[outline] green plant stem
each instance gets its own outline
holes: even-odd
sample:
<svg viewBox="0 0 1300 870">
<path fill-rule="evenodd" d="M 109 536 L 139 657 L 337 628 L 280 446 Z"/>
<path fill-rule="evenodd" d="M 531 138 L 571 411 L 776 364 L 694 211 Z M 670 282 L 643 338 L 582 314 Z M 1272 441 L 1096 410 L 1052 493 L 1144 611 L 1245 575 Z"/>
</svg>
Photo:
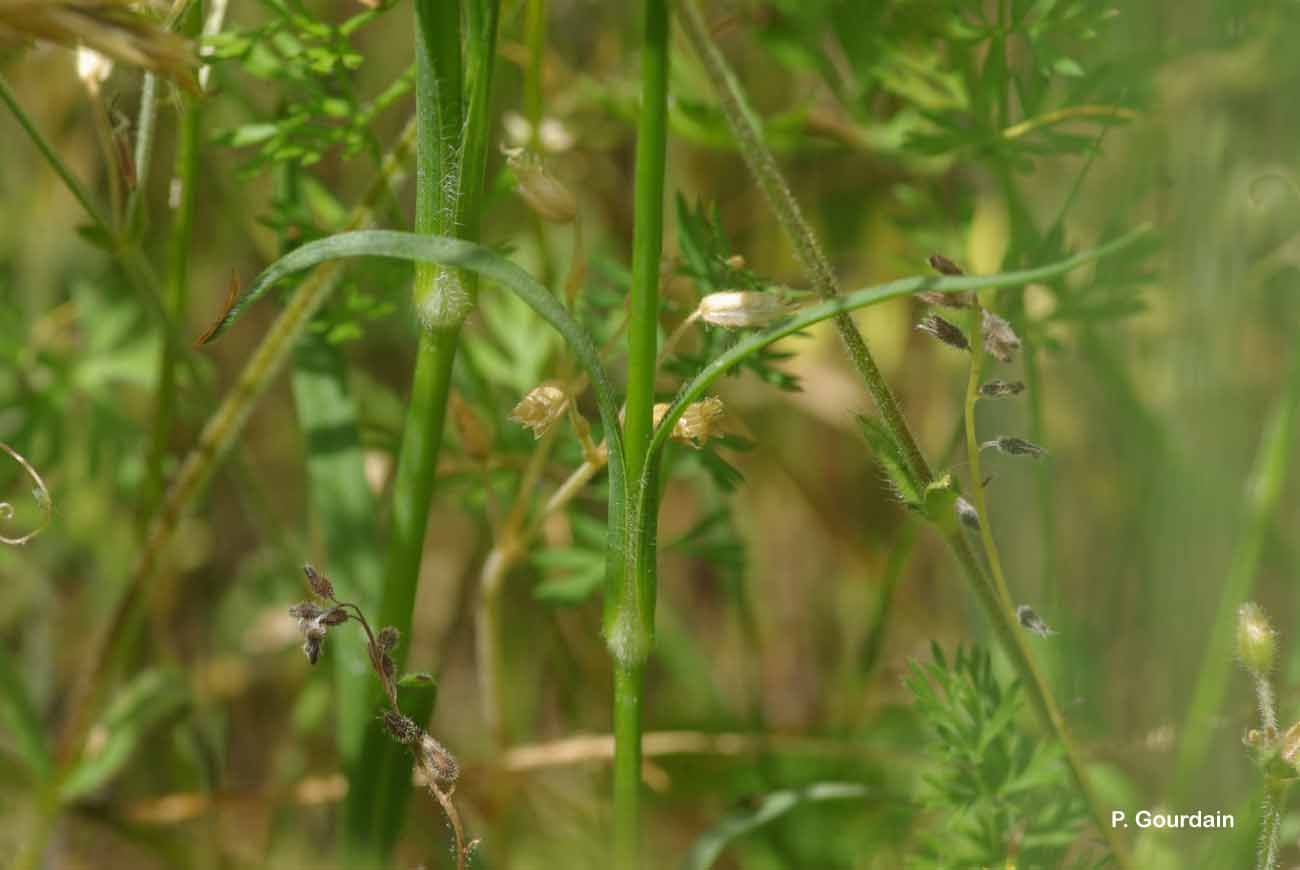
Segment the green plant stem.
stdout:
<svg viewBox="0 0 1300 870">
<path fill-rule="evenodd" d="M 713 41 L 707 25 L 695 0 L 679 0 L 687 33 L 717 93 L 723 111 L 742 154 L 796 250 L 818 294 L 828 299 L 838 296 L 838 280 L 817 243 L 771 153 L 763 141 L 757 120 L 737 79 Z M 974 558 L 959 558 L 972 585 L 980 592 L 988 612 L 1047 726 L 1060 742 L 1101 834 L 1108 841 L 1121 868 L 1127 864 L 1127 852 L 1094 796 L 1083 764 L 1047 686 L 1018 629 L 1013 612 L 999 602 L 1007 595 L 996 592 L 990 581 L 983 581 Z M 859 371 L 887 429 L 901 450 L 920 492 L 934 477 L 895 399 L 852 320 L 845 313 L 834 320 L 853 364 Z M 971 556 L 960 531 L 952 531 L 948 538 L 957 550 Z M 670 415 L 665 415 L 663 426 L 671 426 Z"/>
<path fill-rule="evenodd" d="M 1244 519 L 1224 583 L 1184 725 L 1184 735 L 1179 748 L 1172 793 L 1175 806 L 1181 805 L 1197 782 L 1203 780 L 1200 770 L 1210 746 L 1213 722 L 1220 711 L 1233 661 L 1232 649 L 1237 610 L 1250 595 L 1266 541 L 1280 502 L 1296 446 L 1297 417 L 1300 410 L 1300 342 L 1293 349 L 1287 377 L 1260 442 L 1248 481 L 1240 514 Z"/>
<path fill-rule="evenodd" d="M 1266 772 L 1261 825 L 1258 843 L 1256 869 L 1261 870 L 1275 870 L 1278 866 L 1278 856 L 1282 823 L 1285 812 L 1287 793 L 1290 785 L 1285 779 Z"/>
<path fill-rule="evenodd" d="M 185 322 L 189 290 L 189 255 L 191 251 L 196 201 L 196 185 L 200 148 L 200 108 L 198 100 L 189 95 L 181 95 L 173 184 L 179 188 L 179 199 L 175 204 L 168 247 L 163 303 L 168 322 L 180 329 Z M 148 457 L 142 516 L 151 516 L 163 491 L 164 466 L 172 433 L 176 390 L 177 350 L 172 342 L 164 342 L 159 358 L 151 445 Z M 148 74 L 142 96 L 136 161 L 139 183 L 128 204 L 128 229 L 139 220 L 144 187 L 152 152 L 156 110 L 156 77 Z M 194 2 L 187 13 L 193 21 L 182 26 L 187 35 L 197 34 L 202 18 L 202 2 Z"/>
<path fill-rule="evenodd" d="M 996 541 L 993 536 L 980 460 L 981 452 L 975 426 L 975 411 L 985 351 L 982 335 L 982 309 L 978 303 L 972 309 L 969 335 L 971 360 L 964 401 L 964 417 L 967 457 L 972 493 L 979 518 L 980 537 L 992 577 L 983 577 L 982 572 L 970 573 L 970 567 L 978 567 L 974 561 L 959 556 L 959 561 L 967 570 L 971 585 L 992 592 L 983 601 L 992 622 L 999 627 L 1004 649 L 1012 658 L 1044 725 L 1059 740 L 1067 764 L 1087 804 L 1094 823 L 1110 849 L 1120 867 L 1128 866 L 1127 849 L 1110 820 L 1109 812 L 1096 795 L 1083 758 L 1055 701 L 1052 690 L 1027 643 L 1026 632 L 1017 628 L 1016 607 L 1010 595 Z M 959 530 L 949 543 L 967 546 Z"/>
<path fill-rule="evenodd" d="M 59 156 L 51 144 L 39 130 L 22 107 L 5 78 L 0 74 L 0 99 L 5 103 L 24 130 L 68 189 L 79 202 L 86 214 L 105 237 L 110 239 L 114 238 L 114 232 L 107 218 L 94 203 L 88 192 Z"/>
<path fill-rule="evenodd" d="M 717 47 L 695 0 L 677 0 L 683 11 L 683 26 L 704 66 L 741 154 L 794 248 L 818 295 L 825 299 L 835 298 L 840 292 L 838 279 L 815 237 L 762 135 L 759 123 L 736 76 Z M 876 364 L 859 330 L 846 313 L 835 318 L 835 325 L 852 363 L 862 377 L 886 427 L 903 452 L 904 458 L 919 490 L 932 480 L 931 470 L 908 426 L 897 401 Z"/>
<path fill-rule="evenodd" d="M 158 78 L 154 73 L 146 72 L 143 77 L 139 111 L 137 116 L 134 161 L 137 184 L 127 197 L 127 233 L 137 238 L 142 228 L 140 223 L 148 186 L 147 181 L 150 171 L 156 135 Z M 193 97 L 187 94 L 182 99 L 182 117 L 196 105 Z M 196 2 L 192 5 L 198 10 L 189 13 L 201 22 L 201 2 Z"/>
<path fill-rule="evenodd" d="M 240 373 L 236 383 L 206 423 L 195 446 L 182 463 L 150 525 L 150 529 L 135 567 L 106 624 L 91 646 L 91 652 L 71 697 L 61 743 L 61 756 L 68 761 L 80 753 L 92 713 L 104 691 L 109 663 L 133 624 L 144 594 L 153 587 L 178 525 L 203 490 L 213 472 L 240 435 L 254 406 L 281 368 L 297 338 L 336 286 L 342 270 L 340 263 L 325 263 L 311 273 L 298 287 Z M 347 224 L 352 227 L 366 226 L 371 220 L 373 207 L 398 180 L 416 132 L 412 121 L 401 134 L 362 203 L 354 209 Z"/>
<path fill-rule="evenodd" d="M 657 358 L 660 260 L 663 234 L 669 59 L 669 0 L 644 0 L 641 99 L 636 151 L 632 278 L 629 303 L 628 360 L 624 431 L 629 498 L 635 502 L 651 436 Z M 614 823 L 614 861 L 620 868 L 638 867 L 640 850 L 640 755 L 643 666 L 653 644 L 654 572 L 640 557 L 641 547 L 633 546 L 626 551 L 633 556 L 617 589 L 607 590 L 606 638 L 614 663 L 614 720 L 615 754 L 613 773 Z M 635 525 L 634 514 L 627 517 Z"/>
</svg>

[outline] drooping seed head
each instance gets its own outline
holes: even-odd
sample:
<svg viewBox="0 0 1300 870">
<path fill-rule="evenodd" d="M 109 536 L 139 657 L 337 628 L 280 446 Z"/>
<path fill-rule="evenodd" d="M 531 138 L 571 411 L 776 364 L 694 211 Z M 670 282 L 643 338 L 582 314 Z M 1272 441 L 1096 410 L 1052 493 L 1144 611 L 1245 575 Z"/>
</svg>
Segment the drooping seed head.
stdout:
<svg viewBox="0 0 1300 870">
<path fill-rule="evenodd" d="M 746 291 L 725 291 L 708 294 L 702 298 L 697 310 L 701 319 L 710 324 L 730 329 L 762 327 L 781 319 L 790 313 L 790 308 L 777 293 Z"/>
<path fill-rule="evenodd" d="M 1056 634 L 1055 630 L 1051 629 L 1036 613 L 1029 605 L 1022 604 L 1016 608 L 1016 617 L 1021 626 L 1040 637 L 1045 638 Z"/>
<path fill-rule="evenodd" d="M 1263 609 L 1253 602 L 1247 602 L 1238 609 L 1236 647 L 1237 657 L 1245 668 L 1254 676 L 1260 679 L 1272 670 L 1275 660 L 1277 635 Z"/>
<path fill-rule="evenodd" d="M 1044 448 L 1025 439 L 1009 436 L 999 436 L 995 439 L 983 443 L 979 449 L 983 450 L 991 447 L 1006 455 L 1023 456 L 1029 456 L 1035 459 L 1048 455 L 1048 451 Z"/>
<path fill-rule="evenodd" d="M 331 600 L 336 600 L 335 591 L 329 579 L 324 575 L 320 573 L 310 564 L 304 564 L 304 572 L 313 593 L 319 597 Z"/>
<path fill-rule="evenodd" d="M 937 272 L 943 275 L 952 276 L 961 276 L 965 274 L 963 270 L 952 261 L 942 255 L 936 253 L 931 255 L 926 262 Z"/>
<path fill-rule="evenodd" d="M 980 385 L 978 392 L 982 398 L 995 398 L 1015 396 L 1024 391 L 1026 385 L 1020 381 L 1009 381 L 994 379 Z"/>
<path fill-rule="evenodd" d="M 969 350 L 969 342 L 961 329 L 943 318 L 936 315 L 928 315 L 917 324 L 916 329 L 931 336 L 948 345 L 961 350 Z"/>
<path fill-rule="evenodd" d="M 954 502 L 954 510 L 959 521 L 968 528 L 977 532 L 980 530 L 980 522 L 978 513 L 974 506 L 967 500 L 959 495 Z"/>
<path fill-rule="evenodd" d="M 568 406 L 569 398 L 567 393 L 557 382 L 548 381 L 533 388 L 515 407 L 510 414 L 509 419 L 532 430 L 535 438 L 540 438 L 562 417 Z"/>
</svg>

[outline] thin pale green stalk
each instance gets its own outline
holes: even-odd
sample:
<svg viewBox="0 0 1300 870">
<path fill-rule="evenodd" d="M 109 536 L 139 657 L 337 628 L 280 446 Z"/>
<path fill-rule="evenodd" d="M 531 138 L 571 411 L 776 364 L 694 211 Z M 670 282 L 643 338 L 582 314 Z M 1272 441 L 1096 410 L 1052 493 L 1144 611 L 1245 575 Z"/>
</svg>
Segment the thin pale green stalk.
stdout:
<svg viewBox="0 0 1300 870">
<path fill-rule="evenodd" d="M 636 499 L 636 483 L 641 477 L 651 436 L 657 358 L 660 261 L 663 235 L 669 59 L 669 0 L 644 0 L 641 66 L 641 100 L 636 151 L 632 279 L 629 302 L 628 357 L 624 434 L 630 497 Z M 653 643 L 654 573 L 637 557 L 606 593 L 606 638 L 614 663 L 614 858 L 618 867 L 635 867 L 640 861 L 641 718 L 644 664 Z"/>
<path fill-rule="evenodd" d="M 992 622 L 1001 627 L 1004 650 L 1016 661 L 1018 671 L 1041 718 L 1060 743 L 1066 762 L 1087 805 L 1093 821 L 1120 866 L 1128 866 L 1127 850 L 1110 819 L 1109 809 L 1102 804 L 1094 789 L 1083 758 L 1055 701 L 1052 690 L 1027 643 L 1027 633 L 1017 629 L 1016 607 L 1010 595 L 1001 561 L 1000 551 L 993 536 L 981 464 L 981 451 L 975 428 L 975 410 L 985 354 L 981 331 L 982 309 L 978 304 L 972 309 L 970 334 L 971 358 L 964 403 L 964 420 L 969 476 L 980 528 L 979 533 L 991 576 L 971 575 L 972 585 L 991 589 L 992 594 L 984 602 Z M 959 538 L 961 545 L 965 547 L 965 538 Z M 965 568 L 967 560 L 959 559 Z"/>
<path fill-rule="evenodd" d="M 713 41 L 707 24 L 695 0 L 679 0 L 684 28 L 704 66 L 741 154 L 794 248 L 818 295 L 827 300 L 840 294 L 839 281 L 815 237 L 762 135 L 759 123 L 737 78 Z M 902 452 L 919 490 L 931 481 L 932 473 L 909 428 L 897 401 L 876 364 L 861 334 L 851 319 L 846 314 L 835 318 L 835 325 L 852 363 L 862 377 L 884 423 Z"/>
<path fill-rule="evenodd" d="M 1179 750 L 1172 795 L 1176 806 L 1188 797 L 1199 776 L 1213 736 L 1213 722 L 1220 715 L 1233 658 L 1232 647 L 1237 609 L 1250 597 L 1265 543 L 1277 511 L 1296 447 L 1297 418 L 1300 407 L 1300 347 L 1299 343 L 1294 350 L 1287 378 L 1262 438 L 1247 485 L 1241 513 L 1244 520 L 1225 580 L 1184 726 L 1184 734 Z"/>
<path fill-rule="evenodd" d="M 162 300 L 168 322 L 179 328 L 185 321 L 189 292 L 189 262 L 196 204 L 196 186 L 200 149 L 200 104 L 192 95 L 180 95 L 179 118 L 173 181 L 180 193 L 172 214 L 171 234 L 168 241 L 166 275 Z M 144 518 L 150 516 L 163 489 L 164 465 L 172 432 L 178 358 L 177 349 L 172 342 L 164 342 L 159 358 L 152 436 L 146 471 L 147 477 L 142 505 Z M 156 76 L 146 74 L 138 127 L 136 164 L 139 182 L 128 203 L 128 229 L 140 220 L 156 122 Z M 191 4 L 181 30 L 188 36 L 196 35 L 201 27 L 203 5 L 201 1 Z"/>
<path fill-rule="evenodd" d="M 294 343 L 338 283 L 342 267 L 336 263 L 325 263 L 311 273 L 298 287 L 241 372 L 236 383 L 202 429 L 198 441 L 183 462 L 152 521 L 138 561 L 102 633 L 96 639 L 71 699 L 62 742 L 63 758 L 80 754 L 89 720 L 103 691 L 111 653 L 134 622 L 143 596 L 155 583 L 162 558 L 169 550 L 179 522 L 200 495 L 213 472 L 239 436 L 255 404 L 281 369 Z M 416 131 L 413 122 L 403 131 L 364 200 L 351 214 L 348 225 L 358 227 L 370 223 L 373 207 L 392 184 L 397 184 Z"/>
<path fill-rule="evenodd" d="M 38 129 L 22 107 L 3 75 L 0 75 L 0 98 L 9 108 L 20 125 L 68 189 L 78 201 L 87 215 L 105 237 L 110 239 L 115 236 L 107 218 L 94 203 L 88 192 L 59 156 L 51 144 Z"/>
</svg>

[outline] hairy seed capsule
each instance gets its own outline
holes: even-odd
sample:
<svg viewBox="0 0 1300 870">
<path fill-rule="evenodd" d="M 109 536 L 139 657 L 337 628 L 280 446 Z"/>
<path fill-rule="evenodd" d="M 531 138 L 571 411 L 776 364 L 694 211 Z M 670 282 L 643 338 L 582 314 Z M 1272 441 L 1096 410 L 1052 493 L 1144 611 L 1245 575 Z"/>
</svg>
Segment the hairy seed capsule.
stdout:
<svg viewBox="0 0 1300 870">
<path fill-rule="evenodd" d="M 1249 602 L 1239 607 L 1237 626 L 1237 656 L 1245 668 L 1257 677 L 1262 677 L 1272 670 L 1275 659 L 1277 633 L 1272 627 L 1264 611 L 1255 603 Z"/>
<path fill-rule="evenodd" d="M 428 774 L 440 785 L 450 785 L 455 783 L 459 776 L 459 765 L 453 755 L 438 741 L 426 732 L 420 735 L 418 750 L 420 754 L 422 765 Z"/>
<path fill-rule="evenodd" d="M 959 521 L 968 528 L 977 532 L 980 530 L 980 522 L 978 513 L 974 506 L 967 500 L 963 497 L 958 496 L 954 504 L 954 509 Z"/>
<path fill-rule="evenodd" d="M 952 261 L 940 254 L 932 254 L 927 261 L 930 266 L 937 272 L 943 275 L 952 276 L 960 276 L 965 274 L 963 270 Z"/>
<path fill-rule="evenodd" d="M 416 744 L 420 739 L 423 732 L 412 719 L 392 710 L 385 710 L 382 715 L 383 726 L 389 735 L 397 742 L 409 746 Z"/>
<path fill-rule="evenodd" d="M 725 291 L 705 295 L 696 309 L 701 319 L 710 324 L 730 329 L 750 328 L 766 326 L 788 315 L 791 309 L 777 293 L 746 291 Z"/>
<path fill-rule="evenodd" d="M 1044 638 L 1054 635 L 1056 631 L 1050 628 L 1036 613 L 1030 606 L 1021 604 L 1016 611 L 1016 617 L 1021 626 L 1033 633 Z"/>
<path fill-rule="evenodd" d="M 304 564 L 304 571 L 313 593 L 319 597 L 334 600 L 335 598 L 335 591 L 331 583 L 328 578 L 318 572 L 309 564 Z"/>
<path fill-rule="evenodd" d="M 1048 451 L 1040 446 L 1024 439 L 1008 436 L 1000 436 L 995 439 L 981 444 L 981 450 L 991 447 L 1006 455 L 1026 455 L 1036 459 L 1047 455 Z"/>
<path fill-rule="evenodd" d="M 978 391 L 980 396 L 986 398 L 995 398 L 1019 395 L 1025 388 L 1025 384 L 1020 381 L 1007 381 L 995 379 L 982 384 Z"/>
<path fill-rule="evenodd" d="M 961 350 L 969 350 L 969 344 L 966 337 L 960 328 L 943 318 L 936 315 L 928 315 L 917 324 L 916 329 L 930 335 L 944 343 Z"/>
<path fill-rule="evenodd" d="M 535 438 L 540 438 L 561 418 L 568 406 L 568 396 L 564 389 L 555 382 L 550 381 L 533 388 L 515 407 L 510 414 L 509 419 L 532 430 Z"/>
</svg>

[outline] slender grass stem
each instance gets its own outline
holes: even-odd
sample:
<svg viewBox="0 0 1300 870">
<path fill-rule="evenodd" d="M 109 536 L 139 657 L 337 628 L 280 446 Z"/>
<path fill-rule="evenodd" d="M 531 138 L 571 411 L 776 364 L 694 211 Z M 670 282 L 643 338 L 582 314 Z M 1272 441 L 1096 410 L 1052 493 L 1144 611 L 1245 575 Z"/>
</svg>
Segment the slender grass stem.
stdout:
<svg viewBox="0 0 1300 870">
<path fill-rule="evenodd" d="M 632 282 L 629 301 L 628 364 L 624 430 L 629 503 L 635 503 L 651 437 L 657 357 L 660 261 L 663 235 L 669 59 L 669 0 L 645 0 L 643 11 L 644 32 L 641 58 L 642 92 L 636 152 Z M 614 860 L 620 868 L 638 867 L 640 851 L 641 721 L 644 663 L 653 642 L 654 568 L 642 558 L 643 547 L 632 545 L 625 552 L 631 557 L 617 587 L 607 591 L 606 637 L 614 663 Z M 624 515 L 635 529 L 635 514 Z"/>
<path fill-rule="evenodd" d="M 64 162 L 50 143 L 39 130 L 21 105 L 5 78 L 0 74 L 0 98 L 7 106 L 32 141 L 68 189 L 78 201 L 87 215 L 106 238 L 113 238 L 114 232 L 108 219 L 94 202 L 89 193 Z"/>
<path fill-rule="evenodd" d="M 684 28 L 704 66 L 741 154 L 794 248 L 818 295 L 827 300 L 840 294 L 839 282 L 770 150 L 764 142 L 758 121 L 738 80 L 712 39 L 708 26 L 695 0 L 679 0 Z M 931 470 L 908 426 L 900 407 L 852 319 L 846 313 L 836 317 L 834 323 L 852 363 L 862 377 L 886 427 L 902 450 L 909 469 L 921 488 L 932 480 Z"/>
</svg>

